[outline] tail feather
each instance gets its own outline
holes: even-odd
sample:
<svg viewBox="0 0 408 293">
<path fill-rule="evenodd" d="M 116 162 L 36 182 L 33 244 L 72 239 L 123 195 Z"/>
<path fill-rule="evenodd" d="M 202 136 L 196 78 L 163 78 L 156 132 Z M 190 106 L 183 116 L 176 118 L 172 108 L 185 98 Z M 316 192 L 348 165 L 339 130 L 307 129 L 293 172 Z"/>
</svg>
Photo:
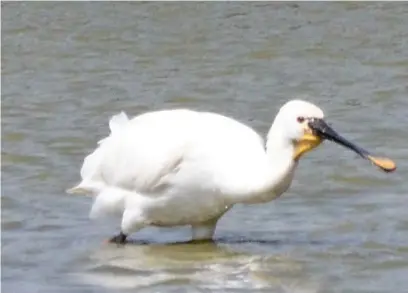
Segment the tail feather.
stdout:
<svg viewBox="0 0 408 293">
<path fill-rule="evenodd" d="M 129 122 L 129 119 L 125 112 L 122 111 L 122 112 L 116 115 L 112 116 L 112 117 L 109 122 L 109 126 L 111 133 L 109 136 L 102 139 L 98 141 L 99 146 L 100 145 L 102 144 L 110 138 L 111 138 L 112 135 L 116 133 L 116 134 L 123 129 L 125 125 Z"/>
<path fill-rule="evenodd" d="M 128 123 L 129 119 L 125 112 L 122 111 L 122 112 L 116 115 L 112 116 L 112 117 L 109 122 L 109 126 L 111 131 L 111 133 L 116 133 L 114 132 L 120 131 L 121 128 Z"/>
<path fill-rule="evenodd" d="M 109 126 L 111 132 L 109 136 L 103 139 L 98 142 L 99 147 L 85 158 L 81 171 L 82 182 L 72 188 L 65 190 L 69 194 L 77 194 L 90 195 L 95 197 L 90 216 L 93 218 L 98 217 L 103 214 L 114 214 L 123 212 L 124 206 L 124 202 L 127 192 L 119 188 L 108 186 L 104 180 L 100 169 L 105 157 L 106 149 L 109 148 L 111 139 L 123 130 L 129 121 L 129 119 L 125 112 L 121 112 L 110 119 Z"/>
<path fill-rule="evenodd" d="M 90 214 L 90 218 L 93 219 L 101 217 L 105 215 L 120 215 L 124 212 L 125 198 L 129 192 L 116 187 L 101 187 L 101 185 L 96 184 L 92 185 L 80 183 L 76 186 L 65 191 L 70 194 L 94 195 L 94 202 L 91 209 Z"/>
<path fill-rule="evenodd" d="M 87 181 L 85 180 L 80 183 L 74 187 L 66 190 L 67 194 L 74 194 L 91 195 L 95 195 L 101 192 L 105 186 L 102 182 L 97 182 Z"/>
</svg>

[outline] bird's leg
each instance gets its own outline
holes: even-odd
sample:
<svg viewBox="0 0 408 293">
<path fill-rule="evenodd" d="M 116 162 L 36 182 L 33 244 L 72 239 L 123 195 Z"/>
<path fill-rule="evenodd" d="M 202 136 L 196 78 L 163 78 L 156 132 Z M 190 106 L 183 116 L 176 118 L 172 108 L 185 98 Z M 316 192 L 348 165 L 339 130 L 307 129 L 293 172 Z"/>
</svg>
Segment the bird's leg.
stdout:
<svg viewBox="0 0 408 293">
<path fill-rule="evenodd" d="M 216 220 L 211 220 L 203 223 L 192 225 L 192 240 L 191 242 L 211 241 L 215 231 L 216 226 L 218 219 L 214 219 Z"/>
<path fill-rule="evenodd" d="M 111 238 L 110 238 L 108 242 L 113 243 L 120 244 L 124 244 L 126 241 L 127 235 L 125 234 L 121 231 L 119 234 Z"/>
<path fill-rule="evenodd" d="M 141 217 L 140 216 L 141 213 L 138 210 L 134 209 L 128 209 L 126 210 L 125 210 L 122 217 L 121 230 L 119 234 L 114 236 L 115 237 L 110 238 L 108 242 L 113 243 L 120 244 L 124 244 L 126 243 L 126 239 L 129 234 L 136 232 L 143 228 L 143 222 Z"/>
</svg>

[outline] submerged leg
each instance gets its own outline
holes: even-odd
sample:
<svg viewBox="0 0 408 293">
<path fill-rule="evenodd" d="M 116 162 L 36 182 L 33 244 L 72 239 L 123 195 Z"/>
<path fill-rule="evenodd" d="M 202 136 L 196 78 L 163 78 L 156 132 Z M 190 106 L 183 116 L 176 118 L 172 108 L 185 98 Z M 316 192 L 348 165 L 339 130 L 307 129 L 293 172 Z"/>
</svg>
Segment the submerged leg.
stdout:
<svg viewBox="0 0 408 293">
<path fill-rule="evenodd" d="M 108 242 L 113 243 L 120 244 L 124 244 L 126 241 L 127 235 L 122 232 L 119 233 L 119 234 L 109 239 Z"/>
<path fill-rule="evenodd" d="M 141 213 L 137 210 L 133 209 L 129 210 L 130 209 L 126 210 L 125 210 L 123 214 L 120 233 L 109 239 L 109 242 L 113 243 L 122 244 L 126 243 L 127 236 L 131 234 L 138 231 L 144 227 L 143 221 L 141 217 Z"/>
<path fill-rule="evenodd" d="M 213 237 L 218 219 L 214 219 L 216 220 L 211 220 L 206 222 L 194 225 L 192 225 L 192 242 L 211 241 Z"/>
</svg>

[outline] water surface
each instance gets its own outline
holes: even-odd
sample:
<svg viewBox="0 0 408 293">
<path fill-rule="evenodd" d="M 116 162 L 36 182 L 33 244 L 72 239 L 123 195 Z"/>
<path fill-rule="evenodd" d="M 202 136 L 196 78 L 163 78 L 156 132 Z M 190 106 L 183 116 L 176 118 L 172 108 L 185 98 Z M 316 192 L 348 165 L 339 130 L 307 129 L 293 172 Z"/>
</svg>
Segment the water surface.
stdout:
<svg viewBox="0 0 408 293">
<path fill-rule="evenodd" d="M 2 2 L 2 292 L 356 292 L 385 293 L 408 292 L 407 147 L 408 125 L 408 7 L 406 3 L 286 3 L 274 2 L 230 3 L 190 3 Z M 148 229 L 132 236 L 133 243 L 124 247 L 102 244 L 104 240 L 118 231 L 118 221 L 92 222 L 87 218 L 92 199 L 66 195 L 64 190 L 77 182 L 83 157 L 95 147 L 98 140 L 108 134 L 108 117 L 124 109 L 131 116 L 155 109 L 183 107 L 220 112 L 234 117 L 265 134 L 280 105 L 291 98 L 305 98 L 324 108 L 329 121 L 343 134 L 375 152 L 395 159 L 399 168 L 395 174 L 384 174 L 342 148 L 329 143 L 310 154 L 301 163 L 291 189 L 280 199 L 265 205 L 237 206 L 222 219 L 217 229 L 215 243 L 195 245 L 168 244 L 189 239 L 189 229 Z"/>
</svg>

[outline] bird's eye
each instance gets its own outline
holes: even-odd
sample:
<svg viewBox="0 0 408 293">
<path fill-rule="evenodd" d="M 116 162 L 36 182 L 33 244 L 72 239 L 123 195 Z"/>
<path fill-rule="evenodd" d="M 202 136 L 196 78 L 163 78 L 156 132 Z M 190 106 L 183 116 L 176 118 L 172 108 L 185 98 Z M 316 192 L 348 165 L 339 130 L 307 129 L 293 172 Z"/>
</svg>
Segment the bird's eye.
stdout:
<svg viewBox="0 0 408 293">
<path fill-rule="evenodd" d="M 303 116 L 299 116 L 298 118 L 297 116 L 297 120 L 299 123 L 303 123 L 305 120 L 305 118 Z"/>
</svg>

